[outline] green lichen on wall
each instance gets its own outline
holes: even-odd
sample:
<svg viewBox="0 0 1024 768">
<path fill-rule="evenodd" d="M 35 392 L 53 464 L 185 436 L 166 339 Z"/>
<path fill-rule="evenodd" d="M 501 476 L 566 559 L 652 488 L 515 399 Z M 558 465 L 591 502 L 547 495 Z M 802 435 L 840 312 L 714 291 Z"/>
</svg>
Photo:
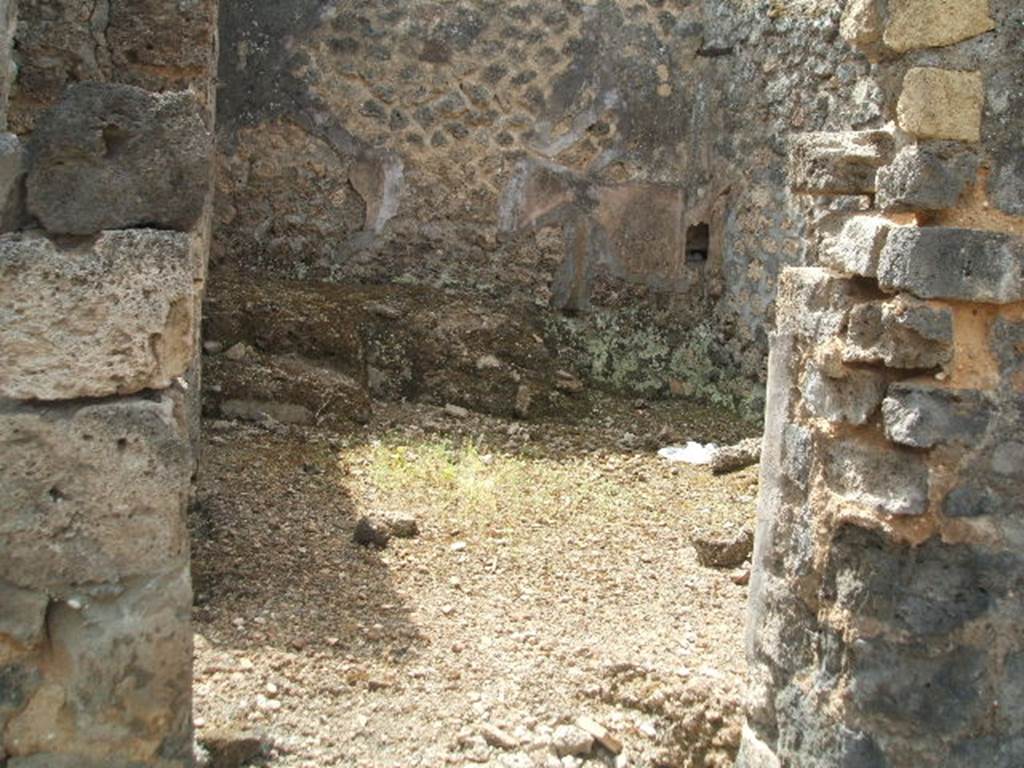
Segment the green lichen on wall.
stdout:
<svg viewBox="0 0 1024 768">
<path fill-rule="evenodd" d="M 687 329 L 676 329 L 648 308 L 631 308 L 620 310 L 596 312 L 585 316 L 552 315 L 547 322 L 547 336 L 558 349 L 560 359 L 569 360 L 594 383 L 620 393 L 653 398 L 670 397 L 691 398 L 728 408 L 745 418 L 756 420 L 763 414 L 764 388 L 740 373 L 731 360 L 724 359 L 721 346 L 708 321 Z"/>
</svg>

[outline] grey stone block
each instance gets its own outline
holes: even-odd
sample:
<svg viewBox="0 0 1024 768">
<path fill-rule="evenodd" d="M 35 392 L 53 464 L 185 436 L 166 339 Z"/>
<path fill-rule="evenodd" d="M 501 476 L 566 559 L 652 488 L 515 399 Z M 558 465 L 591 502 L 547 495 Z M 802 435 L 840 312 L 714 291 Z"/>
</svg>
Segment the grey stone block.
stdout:
<svg viewBox="0 0 1024 768">
<path fill-rule="evenodd" d="M 15 663 L 0 665 L 0 723 L 4 722 L 8 717 L 21 709 L 27 704 L 30 697 L 39 684 L 39 675 L 37 670 L 28 665 Z"/>
<path fill-rule="evenodd" d="M 922 645 L 903 645 L 876 638 L 859 640 L 853 643 L 849 672 L 852 703 L 863 715 L 890 720 L 890 729 L 899 723 L 937 736 L 951 730 L 965 728 L 975 721 L 989 706 L 979 695 L 985 670 L 985 654 L 975 649 L 962 646 L 941 654 L 934 654 Z"/>
<path fill-rule="evenodd" d="M 18 399 L 52 400 L 136 393 L 144 389 L 163 389 L 185 373 L 193 355 L 197 324 L 193 258 L 188 235 L 154 230 L 106 232 L 93 242 L 62 246 L 39 234 L 11 235 L 0 238 L 0 360 L 0 396 Z"/>
<path fill-rule="evenodd" d="M 129 581 L 117 590 L 96 590 L 82 594 L 74 604 L 59 602 L 50 610 L 49 641 L 53 656 L 61 660 L 59 675 L 46 680 L 39 696 L 59 685 L 62 707 L 34 707 L 29 731 L 16 717 L 8 724 L 7 743 L 16 755 L 31 752 L 21 739 L 34 733 L 60 733 L 59 753 L 18 758 L 23 766 L 128 768 L 138 766 L 169 768 L 192 764 L 191 715 L 192 636 L 190 623 L 191 591 L 188 568 L 186 564 L 167 573 Z"/>
<path fill-rule="evenodd" d="M 946 516 L 956 518 L 972 518 L 996 514 L 1001 506 L 1000 500 L 988 488 L 972 485 L 953 489 L 944 500 L 943 511 Z"/>
<path fill-rule="evenodd" d="M 863 425 L 877 411 L 885 395 L 887 383 L 884 377 L 873 371 L 853 369 L 846 369 L 842 377 L 832 377 L 816 366 L 812 366 L 807 371 L 801 384 L 801 390 L 806 405 L 814 415 L 833 423 L 845 422 L 855 425 Z"/>
<path fill-rule="evenodd" d="M 877 179 L 877 204 L 883 211 L 941 210 L 955 207 L 966 187 L 976 177 L 978 166 L 977 156 L 972 153 L 954 150 L 947 142 L 933 145 L 907 147 L 900 151 L 892 163 L 879 171 Z"/>
<path fill-rule="evenodd" d="M 849 439 L 831 441 L 826 447 L 825 472 L 827 487 L 842 500 L 878 514 L 897 516 L 913 516 L 925 514 L 928 504 L 929 474 L 928 467 L 921 455 L 912 452 L 897 450 L 887 451 L 876 446 Z"/>
<path fill-rule="evenodd" d="M 895 384 L 890 388 L 882 407 L 886 435 L 890 440 L 913 448 L 930 448 L 944 443 L 978 444 L 985 435 L 992 417 L 992 406 L 982 393 L 974 390 L 953 390 L 910 384 Z"/>
<path fill-rule="evenodd" d="M 829 132 L 799 134 L 792 139 L 790 149 L 790 185 L 794 192 L 823 195 L 874 193 L 877 169 L 888 161 L 894 150 L 891 134 L 883 131 L 856 131 L 843 133 Z"/>
<path fill-rule="evenodd" d="M 1024 240 L 1010 235 L 969 229 L 938 227 L 899 227 L 892 230 L 881 256 L 878 275 L 880 286 L 886 291 L 906 291 L 920 298 L 931 299 L 948 299 L 1001 304 L 1024 300 Z"/>
<path fill-rule="evenodd" d="M 28 209 L 50 233 L 85 235 L 111 229 L 149 227 L 188 230 L 197 222 L 209 193 L 211 173 L 211 140 L 194 97 L 186 92 L 155 94 L 127 85 L 84 83 L 70 87 L 61 101 L 41 117 L 29 143 L 30 167 L 27 181 Z"/>
<path fill-rule="evenodd" d="M 858 305 L 850 312 L 846 341 L 843 351 L 843 360 L 848 363 L 880 363 L 892 368 L 905 369 L 927 369 L 943 366 L 953 360 L 953 314 L 947 309 L 930 307 L 901 296 L 890 302 L 871 302 Z"/>
<path fill-rule="evenodd" d="M 880 217 L 866 216 L 859 216 L 848 220 L 838 236 L 826 242 L 822 255 L 822 262 L 829 267 L 845 274 L 872 277 L 876 276 L 881 253 L 893 224 L 889 221 Z"/>
<path fill-rule="evenodd" d="M 24 149 L 18 137 L 11 133 L 0 134 L 0 231 L 7 232 L 20 228 L 25 219 L 24 202 L 24 185 L 26 170 L 26 161 Z"/>
<path fill-rule="evenodd" d="M 1004 576 L 1004 569 L 1015 565 L 1009 558 L 995 557 L 963 545 L 946 545 L 934 539 L 915 549 L 889 541 L 879 533 L 852 526 L 843 526 L 833 539 L 825 576 L 825 596 L 839 608 L 894 632 L 907 633 L 918 638 L 941 637 L 988 613 L 999 599 L 1007 594 L 1008 584 Z"/>
<path fill-rule="evenodd" d="M 1018 371 L 1024 370 L 1024 322 L 1011 320 L 1004 318 L 1000 318 L 994 323 L 991 334 L 991 344 L 1004 376 L 1008 378 Z"/>
<path fill-rule="evenodd" d="M 6 636 L 22 646 L 31 647 L 43 639 L 46 608 L 50 600 L 46 593 L 22 588 L 0 582 L 0 636 Z"/>
<path fill-rule="evenodd" d="M 191 458 L 186 425 L 180 421 L 180 407 L 171 395 L 153 399 L 131 399 L 84 405 L 39 407 L 0 405 L 0 510 L 0 578 L 15 585 L 42 590 L 68 584 L 108 582 L 160 570 L 187 559 L 188 547 L 185 513 L 191 474 Z"/>
</svg>

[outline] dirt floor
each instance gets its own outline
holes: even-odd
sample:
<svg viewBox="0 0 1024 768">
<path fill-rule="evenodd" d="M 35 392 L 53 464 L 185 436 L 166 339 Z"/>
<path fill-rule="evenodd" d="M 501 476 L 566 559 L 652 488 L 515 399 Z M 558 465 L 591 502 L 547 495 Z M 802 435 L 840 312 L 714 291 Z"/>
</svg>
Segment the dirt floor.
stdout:
<svg viewBox="0 0 1024 768">
<path fill-rule="evenodd" d="M 196 726 L 213 766 L 232 766 L 261 749 L 253 764 L 292 768 L 453 766 L 728 766 L 738 745 L 743 623 L 746 595 L 742 571 L 701 568 L 689 541 L 694 533 L 736 534 L 752 521 L 757 487 L 756 468 L 717 479 L 705 468 L 667 463 L 655 450 L 685 439 L 729 441 L 750 435 L 750 426 L 703 407 L 596 399 L 589 416 L 569 422 L 516 422 L 427 406 L 376 404 L 371 423 L 340 433 L 275 423 L 206 422 L 199 490 L 192 514 L 196 608 Z M 420 534 L 376 549 L 352 541 L 358 520 L 369 513 L 415 517 Z M 612 736 L 592 746 L 575 723 L 582 716 L 597 722 Z"/>
</svg>

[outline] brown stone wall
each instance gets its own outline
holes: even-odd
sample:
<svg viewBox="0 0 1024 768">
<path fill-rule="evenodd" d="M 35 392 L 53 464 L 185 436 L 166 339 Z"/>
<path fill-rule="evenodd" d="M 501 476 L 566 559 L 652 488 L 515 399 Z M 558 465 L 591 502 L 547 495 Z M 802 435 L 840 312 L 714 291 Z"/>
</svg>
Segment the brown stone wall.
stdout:
<svg viewBox="0 0 1024 768">
<path fill-rule="evenodd" d="M 808 217 L 817 224 L 815 265 L 782 273 L 770 366 L 767 422 L 748 642 L 752 676 L 747 725 L 739 765 L 749 768 L 788 766 L 1010 766 L 1024 764 L 1024 637 L 1021 497 L 1024 492 L 1024 232 L 1019 127 L 1024 121 L 1020 59 L 1024 13 L 1018 3 L 982 0 L 951 4 L 937 0 L 857 0 L 846 5 L 842 33 L 869 58 L 887 87 L 890 130 L 804 134 L 793 139 L 790 180 L 795 190 L 808 196 Z M 829 209 L 838 195 L 865 195 L 866 211 L 841 216 Z"/>
<path fill-rule="evenodd" d="M 192 765 L 190 584 L 186 510 L 196 458 L 199 317 L 209 244 L 213 114 L 211 93 L 216 56 L 216 3 L 55 3 L 21 0 L 13 46 L 17 77 L 11 85 L 9 125 L 13 133 L 0 136 L 0 181 L 3 203 L 0 266 L 0 764 L 12 768 L 167 768 Z M 7 73 L 15 71 L 6 57 L 0 71 L 0 93 L 6 106 Z"/>
<path fill-rule="evenodd" d="M 298 281 L 414 286 L 438 292 L 436 302 L 472 300 L 485 312 L 499 307 L 542 320 L 547 351 L 585 379 L 646 395 L 696 395 L 760 410 L 764 362 L 779 270 L 806 262 L 801 216 L 785 188 L 786 136 L 792 131 L 883 124 L 871 67 L 839 38 L 840 9 L 832 0 L 766 2 L 597 0 L 348 2 L 233 0 L 223 5 L 217 215 L 214 269 Z M 711 232 L 705 249 L 688 247 L 687 232 L 703 223 Z"/>
</svg>

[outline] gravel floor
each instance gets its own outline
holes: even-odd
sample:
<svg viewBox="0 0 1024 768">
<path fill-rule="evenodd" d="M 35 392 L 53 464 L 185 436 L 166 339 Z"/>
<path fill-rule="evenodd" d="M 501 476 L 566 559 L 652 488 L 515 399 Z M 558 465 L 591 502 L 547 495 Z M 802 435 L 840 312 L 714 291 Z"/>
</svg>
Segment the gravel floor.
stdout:
<svg viewBox="0 0 1024 768">
<path fill-rule="evenodd" d="M 746 592 L 741 572 L 701 568 L 688 541 L 693 534 L 738 531 L 752 520 L 756 493 L 756 468 L 717 478 L 704 468 L 669 464 L 656 456 L 656 448 L 682 439 L 733 441 L 750 434 L 750 428 L 712 410 L 667 404 L 608 401 L 595 404 L 593 417 L 572 423 L 516 423 L 422 406 L 378 406 L 372 424 L 345 435 L 267 423 L 207 422 L 201 475 L 191 519 L 196 597 L 196 725 L 214 766 L 229 766 L 261 748 L 254 764 L 293 768 L 476 765 L 507 766 L 730 766 L 739 737 L 738 692 L 743 671 L 742 631 Z M 382 551 L 352 543 L 356 522 L 367 513 L 397 513 L 417 518 L 419 537 L 393 540 Z M 590 744 L 574 722 L 586 716 L 609 731 L 608 745 Z"/>
</svg>

